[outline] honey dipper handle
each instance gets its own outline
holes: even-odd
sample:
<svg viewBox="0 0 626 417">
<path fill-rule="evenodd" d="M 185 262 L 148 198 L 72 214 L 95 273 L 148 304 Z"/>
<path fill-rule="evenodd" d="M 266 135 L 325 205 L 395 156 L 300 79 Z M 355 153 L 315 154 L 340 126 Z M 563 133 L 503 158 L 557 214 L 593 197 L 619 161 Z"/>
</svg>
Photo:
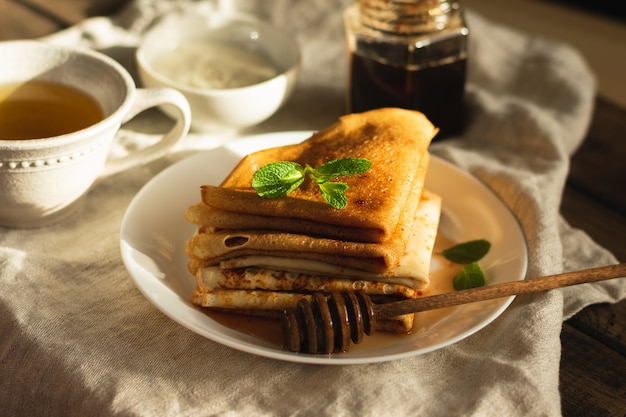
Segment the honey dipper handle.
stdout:
<svg viewBox="0 0 626 417">
<path fill-rule="evenodd" d="M 414 299 L 374 305 L 375 313 L 377 318 L 386 318 L 404 314 L 436 309 L 440 308 L 522 294 L 538 292 L 569 286 L 617 278 L 626 277 L 626 263 L 619 264 L 529 279 L 509 282 L 462 290 Z"/>
</svg>

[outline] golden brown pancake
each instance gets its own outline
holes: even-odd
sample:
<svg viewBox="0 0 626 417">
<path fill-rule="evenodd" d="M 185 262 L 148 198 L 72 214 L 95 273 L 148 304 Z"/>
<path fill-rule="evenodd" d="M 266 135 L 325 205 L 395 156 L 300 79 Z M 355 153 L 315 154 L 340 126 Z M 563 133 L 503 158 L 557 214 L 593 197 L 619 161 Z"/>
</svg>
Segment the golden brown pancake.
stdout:
<svg viewBox="0 0 626 417">
<path fill-rule="evenodd" d="M 259 255 L 239 255 L 212 265 L 197 259 L 190 259 L 189 271 L 196 276 L 197 288 L 192 298 L 193 302 L 201 306 L 264 315 L 290 307 L 294 307 L 298 300 L 313 291 L 359 291 L 367 293 L 379 302 L 421 296 L 429 285 L 430 260 L 437 232 L 442 200 L 435 194 L 425 189 L 417 209 L 404 254 L 397 267 L 383 275 L 374 272 L 340 266 L 338 260 L 345 257 L 332 258 L 331 262 L 306 259 L 300 254 L 292 259 L 277 251 Z M 377 323 L 377 329 L 383 331 L 406 332 L 412 328 L 413 315 L 404 315 Z M 360 258 L 359 268 L 368 263 L 369 258 Z M 193 237 L 189 244 L 196 244 Z"/>
<path fill-rule="evenodd" d="M 185 214 L 187 220 L 199 227 L 186 243 L 185 252 L 189 259 L 189 271 L 196 276 L 197 287 L 192 297 L 193 303 L 200 306 L 262 315 L 294 305 L 313 291 L 354 290 L 366 292 L 379 301 L 418 297 L 428 288 L 430 260 L 438 227 L 441 205 L 441 198 L 423 187 L 429 162 L 428 146 L 437 129 L 419 112 L 397 109 L 380 109 L 342 117 L 336 124 L 317 133 L 302 143 L 264 150 L 245 156 L 219 186 L 205 185 L 201 187 L 201 202 L 190 207 Z M 288 196 L 275 199 L 266 199 L 257 195 L 251 184 L 254 172 L 271 162 L 286 161 L 317 167 L 328 161 L 342 158 L 367 158 L 373 165 L 367 173 L 339 178 L 350 186 L 346 193 L 348 204 L 345 209 L 334 209 L 322 198 L 318 187 L 309 180 Z M 413 324 L 413 314 L 379 322 L 379 330 L 408 332 Z"/>
<path fill-rule="evenodd" d="M 423 233 L 427 232 L 426 226 L 433 224 L 435 229 L 439 217 L 440 205 L 439 197 L 427 190 L 423 190 L 419 205 L 411 204 L 412 214 L 410 219 L 403 219 L 399 228 L 389 241 L 378 243 L 366 243 L 326 238 L 301 234 L 264 230 L 246 229 L 242 230 L 224 229 L 201 229 L 185 243 L 185 253 L 191 259 L 202 261 L 203 266 L 212 266 L 229 259 L 256 256 L 270 256 L 295 259 L 320 261 L 329 264 L 373 273 L 388 277 L 396 277 L 395 270 L 405 253 L 410 234 L 417 228 Z M 413 227 L 414 220 L 421 222 Z M 420 277 L 429 271 L 420 272 Z"/>
<path fill-rule="evenodd" d="M 273 229 L 294 232 L 293 224 L 302 221 L 323 225 L 327 230 L 329 225 L 356 230 L 340 232 L 351 235 L 335 236 L 356 241 L 379 242 L 388 240 L 395 231 L 401 218 L 410 218 L 412 211 L 405 209 L 406 204 L 419 200 L 424 172 L 419 169 L 424 163 L 428 147 L 437 130 L 422 113 L 394 108 L 386 108 L 341 117 L 338 123 L 318 132 L 302 143 L 259 151 L 244 157 L 219 187 L 208 185 L 203 186 L 201 190 L 202 201 L 209 207 L 233 213 L 239 213 L 273 218 Z M 323 200 L 316 184 L 308 181 L 288 196 L 276 199 L 264 199 L 259 197 L 251 186 L 251 180 L 255 171 L 269 163 L 279 161 L 291 161 L 316 167 L 333 159 L 348 158 L 366 158 L 372 162 L 372 167 L 367 173 L 341 178 L 350 187 L 347 192 L 348 206 L 342 210 L 334 209 Z"/>
</svg>

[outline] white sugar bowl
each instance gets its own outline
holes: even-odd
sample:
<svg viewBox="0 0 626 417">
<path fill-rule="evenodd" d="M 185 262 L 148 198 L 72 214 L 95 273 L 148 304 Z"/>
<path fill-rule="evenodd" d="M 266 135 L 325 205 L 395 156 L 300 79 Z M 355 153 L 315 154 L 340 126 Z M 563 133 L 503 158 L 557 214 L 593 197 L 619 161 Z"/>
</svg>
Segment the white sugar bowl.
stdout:
<svg viewBox="0 0 626 417">
<path fill-rule="evenodd" d="M 288 99 L 294 88 L 300 68 L 301 58 L 300 49 L 294 36 L 270 24 L 248 16 L 235 15 L 196 7 L 166 15 L 148 30 L 139 45 L 136 55 L 141 82 L 147 87 L 172 87 L 182 92 L 190 103 L 192 114 L 192 130 L 203 132 L 212 132 L 231 129 L 236 130 L 256 125 L 271 117 Z"/>
</svg>

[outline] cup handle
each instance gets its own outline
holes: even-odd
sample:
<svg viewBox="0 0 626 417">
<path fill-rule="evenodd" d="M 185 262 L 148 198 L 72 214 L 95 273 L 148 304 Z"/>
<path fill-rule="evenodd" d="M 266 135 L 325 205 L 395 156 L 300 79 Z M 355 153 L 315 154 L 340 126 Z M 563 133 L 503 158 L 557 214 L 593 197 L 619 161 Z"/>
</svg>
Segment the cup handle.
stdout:
<svg viewBox="0 0 626 417">
<path fill-rule="evenodd" d="M 122 157 L 108 160 L 104 169 L 103 177 L 120 172 L 140 163 L 145 164 L 163 156 L 187 134 L 190 128 L 191 116 L 190 106 L 183 94 L 171 88 L 140 88 L 136 90 L 133 103 L 121 123 L 126 123 L 140 113 L 150 108 L 165 105 L 171 106 L 175 110 L 172 114 L 176 121 L 175 125 L 159 140 L 153 144 L 133 151 Z"/>
</svg>

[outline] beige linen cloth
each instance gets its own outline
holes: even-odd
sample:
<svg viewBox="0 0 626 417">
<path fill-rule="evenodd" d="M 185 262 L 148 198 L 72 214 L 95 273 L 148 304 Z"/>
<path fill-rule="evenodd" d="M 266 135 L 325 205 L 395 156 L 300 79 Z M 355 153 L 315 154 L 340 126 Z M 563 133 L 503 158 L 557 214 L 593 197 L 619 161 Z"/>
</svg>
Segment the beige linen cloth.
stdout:
<svg viewBox="0 0 626 417">
<path fill-rule="evenodd" d="M 510 307 L 488 327 L 452 346 L 412 358 L 368 365 L 334 366 L 305 365 L 266 359 L 225 347 L 193 333 L 166 317 L 144 298 L 133 285 L 120 257 L 119 226 L 131 198 L 160 170 L 197 148 L 214 146 L 220 139 L 193 132 L 178 150 L 162 160 L 103 180 L 87 197 L 84 208 L 76 217 L 51 227 L 35 230 L 0 229 L 0 415 L 7 416 L 410 416 L 557 416 L 561 414 L 558 384 L 561 323 L 587 304 L 620 300 L 626 297 L 626 283 L 621 280 L 517 297 Z M 614 263 L 616 259 L 581 231 L 571 228 L 558 214 L 569 158 L 584 137 L 592 110 L 595 80 L 581 57 L 568 46 L 527 36 L 487 20 L 470 10 L 467 17 L 471 30 L 471 57 L 467 99 L 470 122 L 464 136 L 433 145 L 433 152 L 475 175 L 494 191 L 515 214 L 523 228 L 529 247 L 529 277 Z M 344 112 L 346 81 L 342 12 L 348 1 L 307 0 L 223 3 L 275 22 L 293 33 L 303 47 L 303 71 L 293 98 L 274 118 L 250 132 L 321 129 Z M 91 46 L 111 54 L 133 70 L 132 52 L 139 35 L 156 15 L 184 3 L 145 0 L 132 3 L 117 17 L 93 19 L 50 38 L 54 41 Z M 129 143 L 144 137 L 131 131 L 123 133 Z M 155 116 L 144 124 L 160 123 Z"/>
</svg>

